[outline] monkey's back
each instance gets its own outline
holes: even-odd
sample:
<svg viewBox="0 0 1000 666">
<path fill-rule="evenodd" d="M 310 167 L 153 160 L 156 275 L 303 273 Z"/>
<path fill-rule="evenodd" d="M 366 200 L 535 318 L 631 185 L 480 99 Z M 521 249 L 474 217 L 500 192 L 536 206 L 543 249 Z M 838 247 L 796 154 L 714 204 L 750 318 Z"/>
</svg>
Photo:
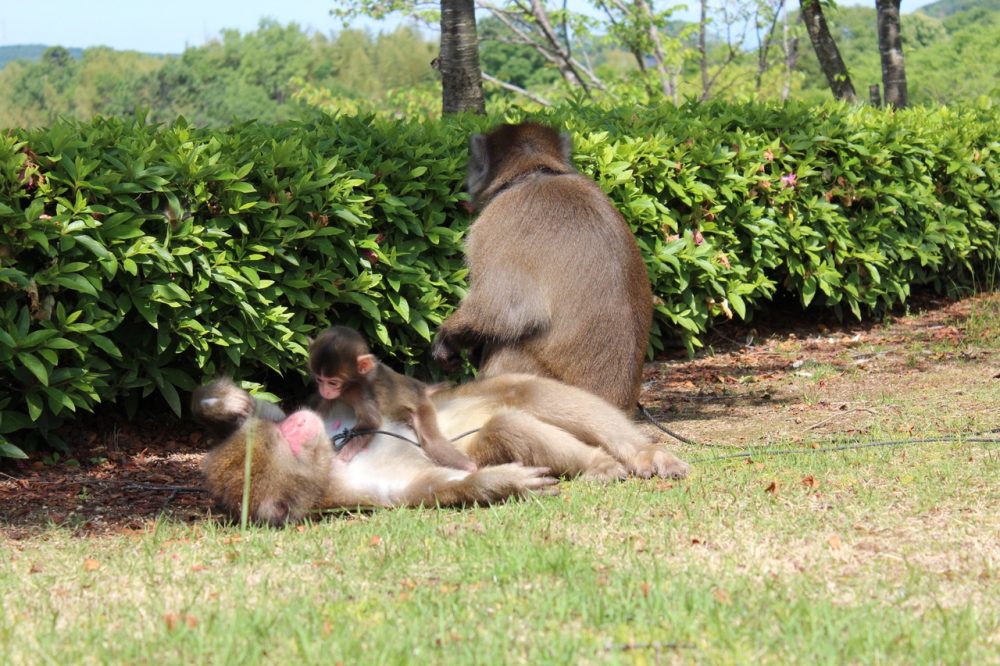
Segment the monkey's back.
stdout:
<svg viewBox="0 0 1000 666">
<path fill-rule="evenodd" d="M 621 408 L 630 409 L 637 399 L 652 316 L 652 297 L 647 271 L 630 228 L 608 198 L 592 180 L 577 174 L 538 174 L 500 193 L 487 205 L 471 227 L 466 245 L 471 281 L 489 288 L 490 276 L 516 274 L 522 293 L 535 292 L 548 310 L 549 326 L 545 331 L 511 345 L 496 345 L 484 351 L 482 370 L 485 377 L 508 372 L 528 372 L 552 376 L 598 394 Z"/>
</svg>

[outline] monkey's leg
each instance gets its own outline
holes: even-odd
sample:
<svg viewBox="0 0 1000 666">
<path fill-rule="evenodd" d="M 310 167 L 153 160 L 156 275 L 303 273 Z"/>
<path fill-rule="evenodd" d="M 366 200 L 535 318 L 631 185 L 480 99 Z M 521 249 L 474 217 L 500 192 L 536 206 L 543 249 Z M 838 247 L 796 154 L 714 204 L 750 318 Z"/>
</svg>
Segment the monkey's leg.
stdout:
<svg viewBox="0 0 1000 666">
<path fill-rule="evenodd" d="M 253 415 L 268 421 L 279 422 L 285 418 L 283 411 L 275 405 L 255 398 L 237 386 L 229 378 L 221 378 L 197 389 L 192 393 L 191 410 L 194 419 L 209 427 L 216 436 L 224 437 L 234 432 Z"/>
<path fill-rule="evenodd" d="M 560 476 L 580 476 L 586 479 L 605 481 L 625 478 L 627 474 L 625 467 L 601 448 L 587 445 L 563 429 L 544 422 L 524 411 L 511 409 L 494 416 L 481 429 L 468 451 L 476 461 L 483 465 L 514 461 L 527 465 L 547 467 Z"/>
<path fill-rule="evenodd" d="M 492 345 L 505 345 L 536 334 L 547 329 L 550 324 L 550 312 L 542 291 L 532 276 L 524 271 L 498 268 L 490 273 L 490 281 L 488 287 L 474 283 L 458 307 L 441 325 L 432 346 L 432 356 L 445 368 L 457 367 L 459 350 L 486 342 Z"/>
<path fill-rule="evenodd" d="M 549 370 L 536 361 L 534 357 L 517 347 L 501 347 L 494 349 L 487 349 L 484 354 L 484 359 L 479 368 L 479 375 L 484 378 L 513 373 L 526 374 L 543 377 L 551 377 Z"/>
<path fill-rule="evenodd" d="M 650 442 L 644 433 L 626 418 L 612 430 L 607 430 L 607 424 L 597 420 L 578 422 L 563 421 L 557 417 L 553 419 L 559 426 L 564 427 L 582 440 L 600 448 L 615 459 L 622 462 L 629 473 L 642 478 L 649 478 L 653 476 L 668 478 L 685 478 L 691 467 L 670 451 L 657 444 Z"/>
<path fill-rule="evenodd" d="M 548 468 L 523 466 L 517 462 L 482 468 L 474 472 L 465 474 L 441 467 L 432 467 L 420 473 L 407 487 L 399 501 L 392 503 L 410 506 L 458 506 L 490 504 L 512 497 L 521 496 L 536 492 L 554 492 L 553 486 L 559 481 L 550 475 Z"/>
<path fill-rule="evenodd" d="M 527 389 L 522 407 L 540 420 L 567 432 L 579 440 L 604 451 L 623 464 L 629 473 L 645 478 L 653 476 L 679 478 L 685 477 L 690 469 L 689 465 L 664 448 L 651 442 L 632 420 L 621 411 L 603 400 L 584 391 L 567 391 L 565 386 L 548 383 L 533 382 L 525 385 Z"/>
</svg>

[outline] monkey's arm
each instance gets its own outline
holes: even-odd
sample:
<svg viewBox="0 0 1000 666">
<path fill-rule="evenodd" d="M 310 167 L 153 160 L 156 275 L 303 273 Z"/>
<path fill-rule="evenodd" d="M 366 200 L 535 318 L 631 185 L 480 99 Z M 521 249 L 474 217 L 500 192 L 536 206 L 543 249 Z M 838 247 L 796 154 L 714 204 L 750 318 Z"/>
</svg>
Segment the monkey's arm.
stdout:
<svg viewBox="0 0 1000 666">
<path fill-rule="evenodd" d="M 355 430 L 361 432 L 365 431 L 378 430 L 382 423 L 382 418 L 376 398 L 369 393 L 360 392 L 349 396 L 346 393 L 342 399 L 346 400 L 355 413 L 356 421 Z M 352 437 L 340 450 L 336 456 L 344 462 L 348 462 L 368 446 L 374 436 L 373 432 Z"/>
<path fill-rule="evenodd" d="M 424 400 L 417 407 L 412 416 L 413 428 L 420 444 L 432 461 L 445 466 L 468 471 L 476 471 L 478 467 L 474 461 L 456 448 L 453 444 L 440 430 L 435 409 L 429 400 Z"/>
<path fill-rule="evenodd" d="M 490 504 L 512 497 L 525 495 L 536 492 L 554 494 L 558 491 L 554 487 L 558 482 L 547 468 L 522 466 L 518 462 L 482 468 L 474 472 L 467 474 L 439 467 L 429 469 L 420 473 L 407 486 L 403 494 L 396 503 L 407 506 L 460 506 Z"/>
<path fill-rule="evenodd" d="M 511 344 L 549 329 L 551 313 L 542 291 L 533 276 L 526 272 L 507 267 L 489 271 L 489 281 L 485 286 L 474 280 L 468 293 L 459 306 L 442 324 L 433 342 L 432 353 L 435 360 L 448 370 L 457 368 L 460 349 L 487 344 Z"/>
</svg>

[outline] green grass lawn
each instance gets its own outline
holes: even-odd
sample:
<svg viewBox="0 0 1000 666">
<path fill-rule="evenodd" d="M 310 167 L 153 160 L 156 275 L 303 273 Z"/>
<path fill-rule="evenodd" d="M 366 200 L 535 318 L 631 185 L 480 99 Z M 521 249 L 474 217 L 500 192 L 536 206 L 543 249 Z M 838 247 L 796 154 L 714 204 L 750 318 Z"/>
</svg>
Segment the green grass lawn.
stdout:
<svg viewBox="0 0 1000 666">
<path fill-rule="evenodd" d="M 714 663 L 998 663 L 1000 655 L 1000 447 L 962 443 L 700 464 L 686 482 L 638 481 L 606 486 L 566 482 L 561 495 L 475 510 L 401 510 L 332 516 L 297 528 L 240 530 L 208 521 L 190 526 L 161 522 L 152 531 L 79 539 L 55 528 L 24 541 L 5 541 L 0 571 L 0 661 L 17 664 L 112 662 L 147 663 L 559 663 L 695 661 Z"/>
</svg>

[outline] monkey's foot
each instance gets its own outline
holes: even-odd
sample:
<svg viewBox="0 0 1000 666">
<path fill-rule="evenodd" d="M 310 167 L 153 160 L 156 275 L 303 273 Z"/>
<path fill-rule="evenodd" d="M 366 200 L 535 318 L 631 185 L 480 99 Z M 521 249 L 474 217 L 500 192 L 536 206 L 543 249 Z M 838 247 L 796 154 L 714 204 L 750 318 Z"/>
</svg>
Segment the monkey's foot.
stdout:
<svg viewBox="0 0 1000 666">
<path fill-rule="evenodd" d="M 213 382 L 195 391 L 195 400 L 192 409 L 201 419 L 218 423 L 241 423 L 254 413 L 254 400 L 247 392 L 239 388 L 229 380 L 224 379 Z"/>
<path fill-rule="evenodd" d="M 637 476 L 643 478 L 649 478 L 653 476 L 678 479 L 686 477 L 690 469 L 690 465 L 683 461 L 667 450 L 654 447 L 649 447 L 639 451 L 630 462 L 630 471 Z"/>
<path fill-rule="evenodd" d="M 624 466 L 616 460 L 602 452 L 584 471 L 580 476 L 582 480 L 601 482 L 619 481 L 627 478 L 628 472 Z"/>
</svg>

